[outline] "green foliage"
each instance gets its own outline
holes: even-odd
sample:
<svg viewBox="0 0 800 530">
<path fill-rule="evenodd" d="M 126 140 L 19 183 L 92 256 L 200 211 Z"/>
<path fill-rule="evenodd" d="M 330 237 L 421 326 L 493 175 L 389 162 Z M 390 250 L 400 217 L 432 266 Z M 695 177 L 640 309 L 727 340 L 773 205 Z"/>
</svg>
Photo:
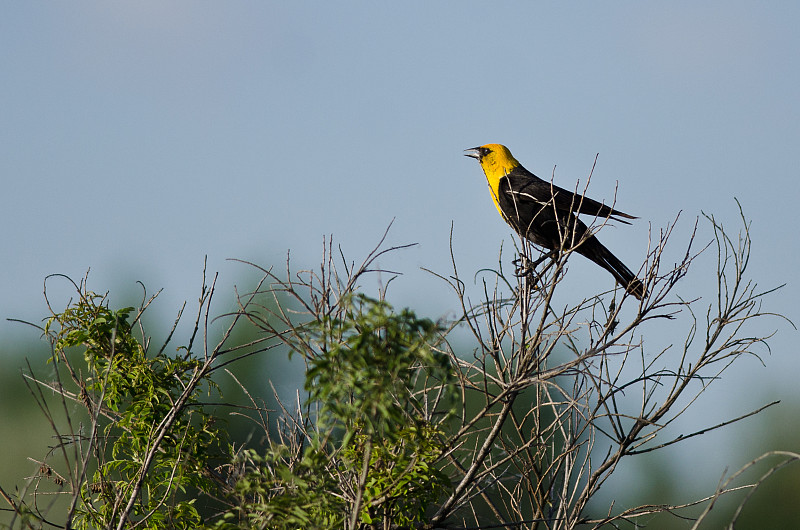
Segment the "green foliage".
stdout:
<svg viewBox="0 0 800 530">
<path fill-rule="evenodd" d="M 429 425 L 407 427 L 397 432 L 394 439 L 371 438 L 364 434 L 357 435 L 353 443 L 343 450 L 342 460 L 356 465 L 366 452 L 367 443 L 372 443 L 369 471 L 364 491 L 364 507 L 360 514 L 360 521 L 370 524 L 386 520 L 402 527 L 411 527 L 415 523 L 425 521 L 426 510 L 435 504 L 450 485 L 450 479 L 436 466 L 442 454 L 442 432 Z"/>
<path fill-rule="evenodd" d="M 445 385 L 451 380 L 452 372 L 447 355 L 433 348 L 443 330 L 429 319 L 419 319 L 409 308 L 395 314 L 388 303 L 372 299 L 363 295 L 355 295 L 343 301 L 344 311 L 341 317 L 325 317 L 310 327 L 311 340 L 320 347 L 311 357 L 305 385 L 311 399 L 321 404 L 321 419 L 327 427 L 343 427 L 349 433 L 356 422 L 367 433 L 394 439 L 405 425 L 404 418 L 410 413 L 409 419 L 416 419 L 411 410 L 418 407 L 412 382 L 422 367 L 430 377 L 438 379 Z"/>
<path fill-rule="evenodd" d="M 255 450 L 247 450 L 238 461 L 245 465 L 246 473 L 236 482 L 235 494 L 241 499 L 237 509 L 229 511 L 213 528 L 223 530 L 242 528 L 268 528 L 277 530 L 302 528 L 315 529 L 342 528 L 344 524 L 345 504 L 343 499 L 332 494 L 338 488 L 334 476 L 327 468 L 327 462 L 323 452 L 309 448 L 299 459 L 294 459 L 288 446 L 277 444 L 270 447 L 263 457 Z"/>
<path fill-rule="evenodd" d="M 303 433 L 306 444 L 293 453 L 286 445 L 273 445 L 263 457 L 249 451 L 246 455 L 247 472 L 237 483 L 237 492 L 242 498 L 242 516 L 255 528 L 343 528 L 354 510 L 360 523 L 374 524 L 382 520 L 405 526 L 424 521 L 427 508 L 437 501 L 450 481 L 437 467 L 441 454 L 441 432 L 423 419 L 421 401 L 429 396 L 424 392 L 415 392 L 415 383 L 420 377 L 438 379 L 446 393 L 452 372 L 448 357 L 434 349 L 441 330 L 433 321 L 418 318 L 410 309 L 395 313 L 388 303 L 359 295 L 345 300 L 341 316 L 324 318 L 305 328 L 293 349 L 310 360 L 305 384 L 310 400 L 320 410 L 317 424 Z"/>
<path fill-rule="evenodd" d="M 129 497 L 141 476 L 140 494 L 130 513 L 132 519 L 142 521 L 143 528 L 196 528 L 201 521 L 194 500 L 187 497 L 187 490 L 207 489 L 211 486 L 202 472 L 212 457 L 224 432 L 214 428 L 212 418 L 200 410 L 191 407 L 198 403 L 199 387 L 184 401 L 185 406 L 164 436 L 158 439 L 158 428 L 170 414 L 176 414 L 174 408 L 184 390 L 201 365 L 198 360 L 170 357 L 162 353 L 149 357 L 142 344 L 134 335 L 130 320 L 134 308 L 129 307 L 114 311 L 109 308 L 105 296 L 86 291 L 80 300 L 48 319 L 44 328 L 54 347 L 54 359 L 66 364 L 71 373 L 79 374 L 80 398 L 96 425 L 97 441 L 97 463 L 90 479 L 80 483 L 80 502 L 76 507 L 75 528 L 91 528 L 115 526 L 120 510 L 120 501 Z M 77 349 L 83 362 L 72 360 Z"/>
<path fill-rule="evenodd" d="M 135 523 L 140 528 L 269 528 L 274 529 L 355 528 L 387 522 L 408 527 L 425 520 L 426 513 L 442 496 L 451 482 L 440 469 L 444 434 L 438 426 L 454 402 L 451 383 L 453 371 L 447 354 L 437 349 L 444 330 L 432 320 L 418 318 L 411 310 L 394 311 L 388 303 L 350 292 L 338 300 L 335 311 L 314 313 L 306 324 L 293 327 L 288 353 L 301 354 L 307 363 L 305 387 L 309 391 L 302 418 L 283 417 L 294 429 L 275 440 L 267 431 L 267 449 L 235 448 L 200 401 L 201 388 L 215 388 L 211 375 L 218 352 L 236 351 L 220 347 L 202 360 L 191 356 L 191 342 L 177 350 L 186 355 L 149 354 L 148 341 L 138 323 L 144 308 L 111 309 L 105 296 L 80 288 L 77 300 L 47 319 L 43 328 L 53 348 L 52 360 L 76 390 L 60 394 L 83 405 L 88 425 L 62 435 L 53 417 L 47 414 L 63 442 L 62 453 L 67 461 L 66 479 L 57 482 L 67 487 L 73 502 L 66 515 L 71 528 L 111 528 Z M 15 512 L 26 522 L 44 519 L 23 501 Z M 222 503 L 213 520 L 204 520 L 201 512 L 209 513 L 207 492 Z M 43 463 L 42 476 L 60 472 Z M 226 463 L 227 477 L 215 464 Z"/>
</svg>

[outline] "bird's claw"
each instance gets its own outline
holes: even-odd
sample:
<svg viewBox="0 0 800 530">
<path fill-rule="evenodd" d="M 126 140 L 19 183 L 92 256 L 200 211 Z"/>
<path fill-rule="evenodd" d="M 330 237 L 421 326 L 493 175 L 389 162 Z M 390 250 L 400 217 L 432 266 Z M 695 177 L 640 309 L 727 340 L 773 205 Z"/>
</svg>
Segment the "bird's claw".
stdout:
<svg viewBox="0 0 800 530">
<path fill-rule="evenodd" d="M 514 276 L 519 278 L 523 277 L 527 279 L 534 288 L 536 288 L 541 276 L 535 271 L 541 260 L 531 261 L 528 257 L 523 255 L 511 261 L 515 268 L 514 271 Z"/>
</svg>

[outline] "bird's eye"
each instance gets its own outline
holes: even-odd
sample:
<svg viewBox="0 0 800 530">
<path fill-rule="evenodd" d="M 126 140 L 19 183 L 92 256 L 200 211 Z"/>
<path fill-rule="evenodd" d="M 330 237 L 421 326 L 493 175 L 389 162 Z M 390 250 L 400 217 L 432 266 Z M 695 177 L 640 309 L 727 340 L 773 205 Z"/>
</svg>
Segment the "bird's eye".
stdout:
<svg viewBox="0 0 800 530">
<path fill-rule="evenodd" d="M 488 148 L 482 147 L 479 149 L 479 153 L 481 157 L 482 158 L 492 152 L 491 151 L 489 148 Z"/>
</svg>

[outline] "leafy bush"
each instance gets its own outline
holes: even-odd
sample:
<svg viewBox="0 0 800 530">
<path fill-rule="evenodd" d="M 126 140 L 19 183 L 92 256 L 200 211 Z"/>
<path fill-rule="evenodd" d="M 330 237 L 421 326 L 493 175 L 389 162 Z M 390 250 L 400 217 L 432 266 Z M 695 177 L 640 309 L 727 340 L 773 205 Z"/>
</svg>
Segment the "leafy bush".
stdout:
<svg viewBox="0 0 800 530">
<path fill-rule="evenodd" d="M 166 353 L 183 311 L 158 352 L 140 320 L 154 296 L 137 308 L 111 309 L 107 297 L 88 290 L 85 279 L 74 285 L 76 299 L 47 318 L 42 329 L 52 348 L 55 380 L 28 375 L 29 386 L 54 433 L 57 444 L 38 462 L 39 472 L 15 496 L 0 488 L 21 526 L 33 528 L 57 525 L 70 528 L 347 528 L 568 528 L 637 522 L 655 513 L 676 513 L 702 521 L 719 496 L 741 488 L 727 481 L 706 499 L 681 505 L 612 506 L 593 517 L 588 505 L 622 460 L 667 447 L 750 416 L 769 406 L 671 438 L 664 427 L 677 422 L 699 395 L 742 355 L 758 356 L 774 332 L 754 324 L 774 315 L 760 309 L 766 294 L 747 278 L 750 242 L 747 222 L 737 239 L 730 238 L 713 218 L 709 218 L 716 254 L 716 299 L 698 311 L 699 299 L 686 300 L 672 292 L 696 260 L 693 231 L 678 263 L 665 269 L 663 256 L 675 225 L 667 226 L 641 266 L 648 295 L 639 302 L 620 289 L 586 297 L 556 310 L 552 301 L 566 276 L 566 261 L 575 250 L 567 233 L 562 251 L 542 267 L 525 239 L 518 242 L 519 263 L 528 264 L 511 276 L 499 268 L 480 271 L 479 302 L 474 303 L 455 265 L 451 274 L 438 276 L 451 286 L 462 312 L 453 320 L 434 322 L 406 309 L 395 311 L 382 296 L 367 297 L 358 286 L 379 257 L 398 248 L 374 249 L 359 267 L 334 261 L 329 241 L 319 269 L 280 277 L 250 263 L 264 274 L 256 289 L 241 296 L 218 340 L 211 337 L 208 325 L 215 283 L 203 285 L 192 333 L 172 354 Z M 217 381 L 245 359 L 262 358 L 280 351 L 305 363 L 305 396 L 291 406 L 279 401 L 277 415 L 242 387 L 246 401 L 226 402 L 233 414 L 251 418 L 262 435 L 243 438 L 229 432 L 218 404 L 205 396 L 221 396 Z M 656 325 L 684 335 L 679 355 L 666 355 L 673 347 L 645 341 Z M 458 353 L 451 340 L 457 327 L 469 332 L 470 349 Z M 784 452 L 776 469 L 798 458 Z M 704 512 L 690 511 L 705 502 Z"/>
</svg>

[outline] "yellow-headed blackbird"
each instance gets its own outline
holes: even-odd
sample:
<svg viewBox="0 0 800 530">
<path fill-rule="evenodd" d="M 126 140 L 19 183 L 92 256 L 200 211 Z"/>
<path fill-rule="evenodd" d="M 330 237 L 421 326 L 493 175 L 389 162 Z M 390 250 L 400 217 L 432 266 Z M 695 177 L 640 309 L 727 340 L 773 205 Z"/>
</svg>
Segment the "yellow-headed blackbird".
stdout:
<svg viewBox="0 0 800 530">
<path fill-rule="evenodd" d="M 584 214 L 613 219 L 628 224 L 624 219 L 635 219 L 635 217 L 619 211 L 589 198 L 565 190 L 539 178 L 521 165 L 504 145 L 489 144 L 467 150 L 466 156 L 478 159 L 486 177 L 495 206 L 506 221 L 515 231 L 537 245 L 553 252 L 574 247 L 576 251 L 610 272 L 619 284 L 638 299 L 643 299 L 646 293 L 643 283 L 615 256 L 596 238 L 576 214 Z"/>
</svg>

